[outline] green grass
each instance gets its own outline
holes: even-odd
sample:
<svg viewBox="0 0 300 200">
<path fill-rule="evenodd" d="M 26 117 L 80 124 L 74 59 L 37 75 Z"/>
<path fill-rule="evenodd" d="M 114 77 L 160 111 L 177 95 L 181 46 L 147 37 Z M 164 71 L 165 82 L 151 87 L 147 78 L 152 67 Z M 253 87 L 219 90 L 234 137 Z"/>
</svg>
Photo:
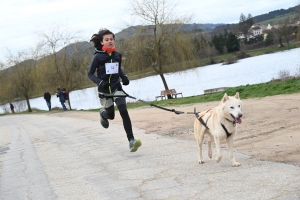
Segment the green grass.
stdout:
<svg viewBox="0 0 300 200">
<path fill-rule="evenodd" d="M 278 52 L 281 51 L 288 50 L 288 47 L 286 43 L 284 43 L 285 46 L 281 48 L 280 48 L 276 46 L 272 46 L 256 49 L 247 51 L 247 55 L 248 54 L 252 56 L 256 56 L 265 54 Z M 298 48 L 299 46 L 299 42 L 291 42 L 290 45 L 290 49 Z"/>
</svg>

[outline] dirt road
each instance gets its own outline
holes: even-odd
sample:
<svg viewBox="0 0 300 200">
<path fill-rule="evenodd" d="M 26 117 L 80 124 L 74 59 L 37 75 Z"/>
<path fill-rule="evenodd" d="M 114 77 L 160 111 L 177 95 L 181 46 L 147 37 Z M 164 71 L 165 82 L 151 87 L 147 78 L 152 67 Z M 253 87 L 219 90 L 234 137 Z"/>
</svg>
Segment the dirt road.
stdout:
<svg viewBox="0 0 300 200">
<path fill-rule="evenodd" d="M 288 163 L 300 166 L 300 93 L 288 95 L 280 95 L 268 97 L 243 100 L 241 95 L 243 103 L 243 120 L 242 124 L 238 125 L 238 133 L 234 140 L 234 145 L 235 151 L 239 152 L 265 160 Z M 194 140 L 193 129 L 194 115 L 177 115 L 171 112 L 167 112 L 153 107 L 147 106 L 135 109 L 129 111 L 133 126 L 146 130 L 146 134 L 156 134 L 169 136 L 187 140 Z M 180 111 L 193 112 L 195 106 L 198 111 L 206 110 L 217 106 L 220 102 L 210 102 L 208 103 L 202 103 L 177 107 L 169 107 Z M 99 113 L 83 112 L 70 112 L 63 115 L 75 117 L 99 120 Z M 118 112 L 114 121 L 110 121 L 113 123 L 121 124 L 121 119 Z M 226 144 L 222 144 L 224 148 Z"/>
<path fill-rule="evenodd" d="M 248 152 L 252 145 L 257 145 L 263 155 L 275 145 L 283 146 L 287 142 L 292 142 L 280 139 L 284 138 L 280 128 L 271 138 L 264 137 L 264 143 L 255 138 L 250 124 L 246 133 L 241 132 L 240 137 L 236 141 L 238 145 L 234 154 L 237 161 L 241 163 L 241 167 L 232 167 L 225 149 L 221 148 L 223 159 L 218 163 L 205 154 L 203 157 L 206 163 L 200 165 L 197 161 L 197 144 L 193 141 L 178 138 L 191 138 L 191 132 L 183 133 L 190 128 L 189 123 L 195 119 L 191 116 L 176 116 L 153 109 L 142 108 L 131 111 L 132 121 L 145 127 L 148 131 L 134 127 L 135 136 L 143 142 L 142 146 L 136 153 L 130 153 L 127 140 L 122 125 L 118 123 L 119 118 L 106 129 L 101 127 L 97 113 L 85 112 L 60 112 L 45 114 L 33 114 L 9 115 L 0 117 L 0 199 L 10 200 L 37 199 L 96 199 L 107 200 L 114 199 L 118 200 L 131 199 L 201 199 L 205 200 L 214 199 L 218 200 L 229 199 L 235 200 L 270 199 L 300 199 L 300 167 L 289 164 L 266 161 L 240 153 L 246 145 Z M 268 135 L 272 135 L 273 127 L 267 128 L 255 135 L 259 138 Z M 247 121 L 253 118 L 246 114 L 244 121 L 247 127 Z M 273 144 L 271 144 L 273 138 L 280 138 Z M 207 144 L 202 148 L 207 153 Z M 298 142 L 297 137 L 293 135 L 293 139 Z M 189 107 L 179 107 L 184 110 Z M 291 109 L 291 114 L 296 109 Z M 288 128 L 289 134 L 293 134 Z M 174 133 L 182 133 L 174 136 Z M 164 133 L 159 135 L 153 133 Z M 169 129 L 164 130 L 168 125 Z M 260 123 L 265 126 L 265 122 Z M 254 106 L 246 101 L 249 105 Z"/>
</svg>

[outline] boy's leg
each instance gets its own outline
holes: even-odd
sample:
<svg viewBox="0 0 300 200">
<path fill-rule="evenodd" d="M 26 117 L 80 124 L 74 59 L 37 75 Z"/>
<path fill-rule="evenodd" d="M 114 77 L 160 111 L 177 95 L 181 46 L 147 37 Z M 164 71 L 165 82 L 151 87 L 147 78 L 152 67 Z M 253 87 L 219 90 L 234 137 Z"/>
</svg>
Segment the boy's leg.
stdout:
<svg viewBox="0 0 300 200">
<path fill-rule="evenodd" d="M 133 134 L 131 121 L 127 110 L 126 104 L 125 97 L 115 98 L 115 102 L 118 108 L 123 121 L 123 126 L 127 135 L 128 141 L 129 141 L 134 138 Z"/>
<path fill-rule="evenodd" d="M 105 109 L 101 109 L 100 112 L 100 121 L 101 125 L 105 128 L 107 128 L 109 127 L 109 123 L 108 119 L 109 119 L 113 120 L 115 115 L 113 99 L 111 98 L 105 99 L 107 98 L 100 98 L 100 103 L 103 107 Z"/>
<path fill-rule="evenodd" d="M 134 152 L 138 150 L 138 149 L 142 144 L 140 140 L 139 139 L 135 139 L 133 135 L 132 126 L 130 118 L 127 110 L 125 97 L 120 97 L 115 99 L 116 105 L 117 105 L 121 116 L 123 121 L 123 124 L 129 143 L 130 152 Z"/>
</svg>

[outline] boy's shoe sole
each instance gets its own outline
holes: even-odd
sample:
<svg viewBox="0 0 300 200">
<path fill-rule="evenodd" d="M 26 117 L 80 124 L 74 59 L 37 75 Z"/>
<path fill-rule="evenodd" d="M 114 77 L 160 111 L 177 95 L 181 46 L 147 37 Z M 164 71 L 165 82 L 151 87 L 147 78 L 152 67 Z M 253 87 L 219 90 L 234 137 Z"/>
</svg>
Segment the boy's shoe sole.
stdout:
<svg viewBox="0 0 300 200">
<path fill-rule="evenodd" d="M 107 129 L 109 127 L 109 123 L 107 119 L 102 116 L 102 114 L 104 111 L 105 110 L 101 110 L 100 113 L 100 119 L 101 117 L 100 121 L 101 125 L 105 128 Z"/>
<path fill-rule="evenodd" d="M 135 139 L 133 142 L 132 147 L 130 144 L 131 149 L 130 147 L 130 152 L 136 152 L 138 149 L 142 144 L 142 143 L 139 139 Z"/>
</svg>

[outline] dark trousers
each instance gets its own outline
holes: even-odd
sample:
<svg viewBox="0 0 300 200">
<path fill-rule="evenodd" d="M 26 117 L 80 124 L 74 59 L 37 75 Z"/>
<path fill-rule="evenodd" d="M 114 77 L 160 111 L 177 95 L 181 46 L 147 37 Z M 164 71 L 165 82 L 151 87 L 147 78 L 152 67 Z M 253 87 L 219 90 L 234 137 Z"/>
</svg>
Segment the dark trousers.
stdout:
<svg viewBox="0 0 300 200">
<path fill-rule="evenodd" d="M 123 121 L 123 126 L 127 135 L 127 137 L 128 141 L 129 141 L 134 138 L 133 134 L 131 121 L 127 110 L 125 97 L 120 97 L 116 99 L 115 98 L 115 102 L 118 108 L 118 109 Z M 114 105 L 111 106 L 105 109 L 105 112 L 103 113 L 103 117 L 112 120 L 114 119 L 115 115 Z"/>
<path fill-rule="evenodd" d="M 63 100 L 62 102 L 61 100 L 61 104 L 64 111 L 68 110 L 67 109 Z"/>
<path fill-rule="evenodd" d="M 51 101 L 46 101 L 46 103 L 49 109 L 50 112 L 51 110 Z"/>
</svg>

